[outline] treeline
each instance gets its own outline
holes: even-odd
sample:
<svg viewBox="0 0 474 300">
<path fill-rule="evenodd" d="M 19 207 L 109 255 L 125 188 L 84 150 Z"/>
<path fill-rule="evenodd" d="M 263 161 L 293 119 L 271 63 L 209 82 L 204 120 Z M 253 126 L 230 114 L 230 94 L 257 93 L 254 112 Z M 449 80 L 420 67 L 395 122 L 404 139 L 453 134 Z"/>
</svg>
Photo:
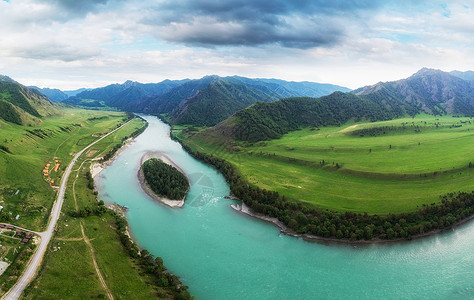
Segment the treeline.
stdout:
<svg viewBox="0 0 474 300">
<path fill-rule="evenodd" d="M 76 218 L 80 217 L 97 216 L 101 216 L 105 214 L 108 210 L 105 206 L 103 200 L 99 200 L 101 201 L 98 201 L 96 206 L 90 207 L 85 207 L 80 209 L 76 211 L 70 211 L 69 214 L 72 217 L 76 217 Z"/>
<path fill-rule="evenodd" d="M 239 198 L 255 212 L 276 218 L 297 234 L 313 235 L 325 238 L 351 241 L 379 239 L 389 240 L 396 239 L 408 239 L 435 230 L 445 229 L 473 215 L 474 211 L 474 192 L 468 193 L 463 192 L 455 193 L 450 193 L 441 197 L 441 202 L 424 205 L 417 211 L 409 213 L 384 215 L 384 216 L 364 214 L 351 212 L 340 212 L 318 209 L 290 199 L 280 195 L 276 192 L 268 191 L 249 184 L 243 180 L 232 164 L 222 159 L 196 151 L 183 144 L 184 148 L 193 156 L 217 168 L 225 177 L 229 183 L 232 194 Z"/>
<path fill-rule="evenodd" d="M 253 142 L 278 138 L 284 134 L 302 127 L 338 126 L 345 123 L 351 119 L 357 122 L 362 120 L 373 121 L 389 120 L 400 117 L 407 114 L 413 114 L 417 111 L 416 108 L 401 106 L 397 103 L 386 103 L 379 100 L 347 93 L 336 92 L 331 95 L 319 98 L 289 98 L 270 103 L 259 102 L 235 114 L 236 122 L 233 128 L 233 135 L 236 139 L 246 141 Z"/>
<path fill-rule="evenodd" d="M 121 242 L 131 257 L 137 259 L 142 271 L 145 273 L 154 277 L 154 285 L 165 288 L 173 293 L 174 299 L 185 300 L 192 298 L 188 291 L 188 287 L 182 284 L 178 277 L 170 273 L 168 273 L 166 268 L 163 263 L 163 260 L 159 257 L 153 257 L 147 250 L 143 249 L 140 251 L 134 242 L 133 243 L 127 233 L 127 228 L 128 224 L 126 219 L 120 216 L 116 213 L 112 212 L 115 218 L 117 231 Z"/>
<path fill-rule="evenodd" d="M 142 168 L 144 175 L 146 181 L 150 187 L 157 195 L 171 199 L 179 200 L 184 198 L 189 188 L 189 184 L 186 176 L 179 171 L 174 167 L 165 163 L 162 161 L 155 158 L 151 158 L 143 163 Z"/>
</svg>

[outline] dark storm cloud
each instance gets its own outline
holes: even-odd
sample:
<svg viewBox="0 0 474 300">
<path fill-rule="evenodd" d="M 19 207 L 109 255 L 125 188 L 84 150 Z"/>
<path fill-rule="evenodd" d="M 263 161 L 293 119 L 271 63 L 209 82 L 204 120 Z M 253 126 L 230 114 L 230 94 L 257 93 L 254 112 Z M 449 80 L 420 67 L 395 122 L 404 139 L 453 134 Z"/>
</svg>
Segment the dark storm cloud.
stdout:
<svg viewBox="0 0 474 300">
<path fill-rule="evenodd" d="M 227 1 L 202 0 L 198 1 L 170 1 L 154 6 L 154 13 L 148 14 L 143 20 L 144 24 L 160 26 L 161 30 L 157 34 L 165 40 L 182 43 L 209 47 L 223 45 L 244 45 L 251 46 L 267 44 L 279 44 L 286 47 L 301 48 L 308 48 L 336 44 L 345 34 L 345 21 L 357 20 L 359 12 L 378 7 L 378 1 L 342 1 L 276 0 L 272 1 L 264 0 L 235 0 Z"/>
</svg>

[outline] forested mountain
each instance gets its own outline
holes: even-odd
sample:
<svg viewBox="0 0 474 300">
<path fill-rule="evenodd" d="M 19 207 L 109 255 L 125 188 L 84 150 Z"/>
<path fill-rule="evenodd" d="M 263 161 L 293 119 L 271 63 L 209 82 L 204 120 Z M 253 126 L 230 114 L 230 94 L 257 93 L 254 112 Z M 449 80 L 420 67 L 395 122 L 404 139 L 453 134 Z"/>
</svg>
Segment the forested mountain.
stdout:
<svg viewBox="0 0 474 300">
<path fill-rule="evenodd" d="M 389 101 L 401 101 L 415 106 L 427 113 L 432 114 L 460 114 L 470 116 L 474 116 L 474 89 L 471 83 L 449 73 L 431 69 L 423 68 L 409 78 L 392 82 L 380 83 L 353 91 L 354 94 L 368 96 L 374 99 L 379 98 L 383 98 Z"/>
<path fill-rule="evenodd" d="M 0 117 L 6 121 L 22 125 L 32 125 L 40 123 L 39 118 L 53 115 L 58 113 L 58 111 L 54 105 L 45 95 L 34 89 L 30 89 L 22 85 L 6 76 L 0 76 Z"/>
<path fill-rule="evenodd" d="M 348 93 L 336 92 L 330 95 L 319 98 L 289 98 L 271 103 L 258 102 L 251 106 L 238 112 L 228 119 L 214 127 L 204 131 L 203 135 L 214 135 L 252 142 L 277 138 L 286 133 L 302 127 L 316 127 L 342 124 L 352 119 L 356 121 L 366 120 L 371 121 L 387 120 L 418 112 L 417 108 L 408 104 L 403 106 L 389 101 L 367 98 Z"/>
</svg>

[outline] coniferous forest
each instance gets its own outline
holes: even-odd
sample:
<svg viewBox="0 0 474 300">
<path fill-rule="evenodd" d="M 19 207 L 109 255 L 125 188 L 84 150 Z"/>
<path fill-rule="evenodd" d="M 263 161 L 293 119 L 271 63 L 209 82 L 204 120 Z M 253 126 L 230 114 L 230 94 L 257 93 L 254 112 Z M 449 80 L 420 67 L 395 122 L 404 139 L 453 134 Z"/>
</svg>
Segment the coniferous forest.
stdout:
<svg viewBox="0 0 474 300">
<path fill-rule="evenodd" d="M 155 158 L 151 158 L 143 163 L 142 167 L 146 182 L 157 195 L 171 199 L 180 199 L 184 198 L 189 187 L 188 181 L 185 175 L 184 175 L 174 167 L 165 163 L 162 161 Z"/>
</svg>

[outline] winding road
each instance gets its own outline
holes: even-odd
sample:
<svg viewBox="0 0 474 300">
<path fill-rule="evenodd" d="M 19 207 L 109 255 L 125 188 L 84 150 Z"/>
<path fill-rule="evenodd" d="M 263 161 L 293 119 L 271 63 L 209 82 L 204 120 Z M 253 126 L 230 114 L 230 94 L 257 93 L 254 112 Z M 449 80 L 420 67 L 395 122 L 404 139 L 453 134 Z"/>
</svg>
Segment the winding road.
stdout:
<svg viewBox="0 0 474 300">
<path fill-rule="evenodd" d="M 74 164 L 83 153 L 85 151 L 103 139 L 117 131 L 134 119 L 132 119 L 114 130 L 108 133 L 99 139 L 90 144 L 77 153 L 71 161 L 62 177 L 59 192 L 56 200 L 51 211 L 50 220 L 47 230 L 38 234 L 41 236 L 41 241 L 35 252 L 26 267 L 24 272 L 13 287 L 1 298 L 7 300 L 19 299 L 24 290 L 35 275 L 43 257 L 47 247 L 52 237 L 56 225 L 59 218 L 64 199 L 64 197 L 67 185 L 67 181 Z"/>
</svg>

